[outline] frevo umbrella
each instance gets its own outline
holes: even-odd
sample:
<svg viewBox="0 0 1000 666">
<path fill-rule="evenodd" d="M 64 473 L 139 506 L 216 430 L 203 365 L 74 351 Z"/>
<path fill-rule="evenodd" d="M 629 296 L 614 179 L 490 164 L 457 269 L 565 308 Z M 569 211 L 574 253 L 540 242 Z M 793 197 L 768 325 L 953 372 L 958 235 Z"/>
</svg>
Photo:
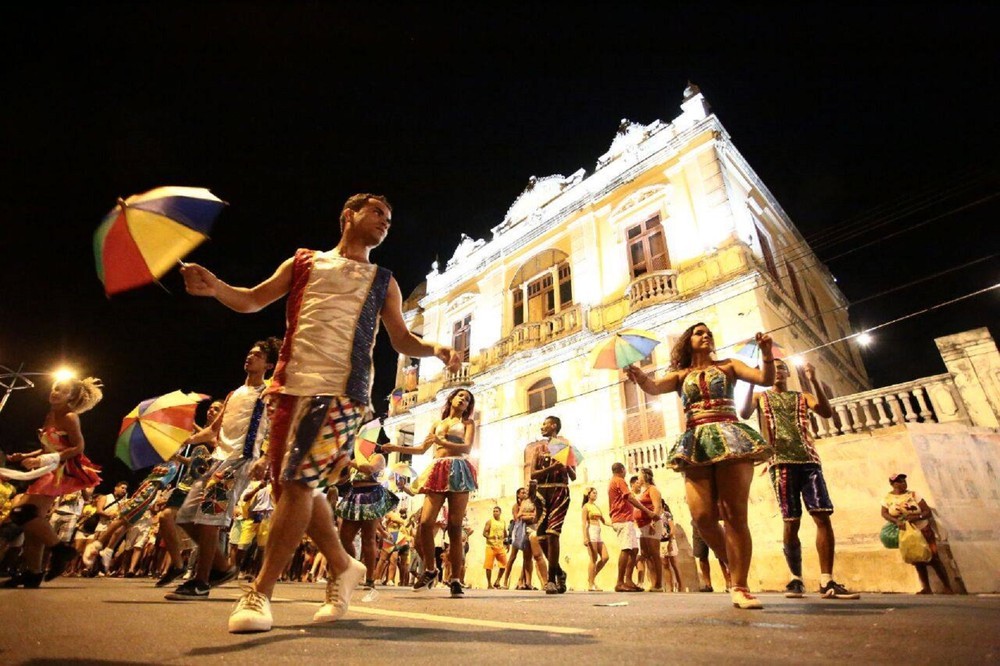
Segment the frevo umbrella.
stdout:
<svg viewBox="0 0 1000 666">
<path fill-rule="evenodd" d="M 123 420 L 116 444 L 116 456 L 134 470 L 149 467 L 170 459 L 180 448 L 192 432 L 197 404 L 209 396 L 196 393 L 186 393 L 179 390 L 140 402 Z"/>
<path fill-rule="evenodd" d="M 761 356 L 760 348 L 755 338 L 750 338 L 736 345 L 735 354 L 753 360 Z M 784 348 L 776 342 L 772 340 L 772 350 L 774 358 L 784 358 Z"/>
<path fill-rule="evenodd" d="M 383 428 L 380 419 L 374 419 L 361 426 L 355 438 L 354 449 L 354 458 L 356 463 L 361 464 L 368 464 L 371 458 L 375 453 L 378 445 L 389 443 L 390 441 Z"/>
<path fill-rule="evenodd" d="M 647 357 L 660 342 L 653 333 L 636 329 L 625 329 L 603 341 L 592 351 L 592 367 L 599 369 L 620 370 Z"/>
<path fill-rule="evenodd" d="M 583 456 L 579 449 L 571 444 L 566 439 L 559 437 L 552 437 L 548 444 L 548 449 L 551 457 L 564 465 L 568 467 L 576 467 L 582 462 Z"/>
<path fill-rule="evenodd" d="M 157 281 L 181 259 L 206 239 L 217 216 L 226 204 L 207 189 L 191 187 L 165 186 L 119 200 L 116 206 L 107 214 L 94 235 L 94 249 L 97 272 L 107 296 Z"/>
</svg>

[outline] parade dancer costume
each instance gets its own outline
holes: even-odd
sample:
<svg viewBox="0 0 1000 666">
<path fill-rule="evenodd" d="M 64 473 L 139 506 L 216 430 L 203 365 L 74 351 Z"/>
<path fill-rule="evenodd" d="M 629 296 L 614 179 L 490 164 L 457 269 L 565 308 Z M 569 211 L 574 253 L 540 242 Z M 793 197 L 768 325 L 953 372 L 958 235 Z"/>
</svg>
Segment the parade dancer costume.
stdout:
<svg viewBox="0 0 1000 666">
<path fill-rule="evenodd" d="M 436 457 L 432 463 L 417 479 L 414 484 L 415 492 L 422 493 L 470 492 L 477 490 L 477 470 L 464 454 L 459 456 Z M 436 426 L 435 434 L 440 438 L 455 444 L 464 444 L 465 425 L 461 420 L 448 426 L 442 421 Z"/>
<path fill-rule="evenodd" d="M 771 455 L 771 449 L 758 432 L 738 420 L 733 399 L 734 387 L 725 372 L 715 366 L 689 371 L 683 380 L 680 395 L 687 419 L 686 429 L 668 455 L 669 464 L 674 470 L 681 471 L 690 466 L 702 466 L 731 461 L 763 461 Z"/>
<path fill-rule="evenodd" d="M 352 479 L 351 486 L 337 504 L 336 515 L 345 520 L 356 522 L 380 519 L 395 509 L 399 502 L 399 498 L 379 484 L 377 477 L 385 465 L 385 459 L 380 455 L 375 455 L 379 460 L 373 465 L 374 469 L 370 474 L 356 471 Z"/>
<path fill-rule="evenodd" d="M 806 399 L 801 393 L 794 391 L 780 391 L 768 390 L 759 396 L 763 425 L 769 441 L 774 449 L 769 472 L 777 500 L 784 520 L 793 521 L 801 518 L 803 501 L 809 513 L 832 513 L 834 508 L 826 486 L 819 457 L 814 444 Z"/>
<path fill-rule="evenodd" d="M 269 421 L 262 396 L 268 384 L 263 383 L 258 386 L 242 385 L 228 396 L 222 414 L 222 423 L 218 437 L 218 444 L 212 454 L 214 463 L 203 478 L 193 483 L 183 504 L 177 513 L 176 520 L 177 524 L 192 523 L 222 527 L 229 526 L 237 503 L 249 482 L 249 472 L 252 462 L 260 457 L 261 448 L 269 429 Z"/>
<path fill-rule="evenodd" d="M 81 453 L 73 457 L 59 462 L 55 469 L 40 477 L 27 488 L 26 494 L 56 497 L 82 490 L 95 487 L 100 484 L 101 478 L 98 473 L 101 468 L 87 458 L 85 454 Z M 72 447 L 67 433 L 52 426 L 46 426 L 38 431 L 39 440 L 46 454 L 56 454 Z"/>
<path fill-rule="evenodd" d="M 549 534 L 560 535 L 567 514 L 570 502 L 568 472 L 566 466 L 558 466 L 546 472 L 538 478 L 537 493 L 543 499 L 546 512 L 538 527 L 538 535 L 543 536 Z M 551 459 L 547 451 L 537 458 L 536 469 L 547 467 L 551 464 Z"/>
<path fill-rule="evenodd" d="M 118 517 L 131 525 L 136 525 L 143 517 L 156 498 L 158 492 L 169 485 L 175 478 L 179 470 L 180 466 L 176 461 L 170 460 L 155 467 L 132 495 L 128 499 L 121 503 Z"/>
<path fill-rule="evenodd" d="M 274 410 L 269 453 L 274 476 L 283 482 L 299 481 L 312 488 L 324 488 L 344 482 L 356 434 L 369 405 L 373 374 L 372 352 L 391 275 L 388 269 L 342 257 L 336 249 L 326 252 L 301 249 L 296 252 L 286 311 L 287 328 L 271 388 Z"/>
</svg>

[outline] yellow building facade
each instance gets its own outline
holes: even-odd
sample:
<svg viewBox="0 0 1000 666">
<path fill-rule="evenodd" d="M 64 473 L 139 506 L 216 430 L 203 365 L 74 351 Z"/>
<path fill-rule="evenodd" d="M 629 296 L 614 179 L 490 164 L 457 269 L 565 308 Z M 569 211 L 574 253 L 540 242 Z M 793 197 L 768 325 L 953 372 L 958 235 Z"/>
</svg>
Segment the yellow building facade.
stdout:
<svg viewBox="0 0 1000 666">
<path fill-rule="evenodd" d="M 578 514 L 584 489 L 594 485 L 606 510 L 611 463 L 621 461 L 631 470 L 651 465 L 682 527 L 689 525 L 680 476 L 663 469 L 666 451 L 685 426 L 677 396 L 645 397 L 618 372 L 592 369 L 591 350 L 619 330 L 633 327 L 653 332 L 662 342 L 643 363 L 649 372 L 666 369 L 673 340 L 689 325 L 704 321 L 714 332 L 720 358 L 738 355 L 757 331 L 769 331 L 787 357 L 851 334 L 844 296 L 770 192 L 746 162 L 696 86 L 685 89 L 680 114 L 671 121 L 645 124 L 624 121 L 593 171 L 531 179 L 487 240 L 462 236 L 453 256 L 443 267 L 434 263 L 425 283 L 407 300 L 404 313 L 412 329 L 429 340 L 452 343 L 467 358 L 460 373 L 446 373 L 439 361 L 400 358 L 386 430 L 400 444 L 422 439 L 441 414 L 446 394 L 458 386 L 468 387 L 476 397 L 477 440 L 471 455 L 479 471 L 479 490 L 471 502 L 470 521 L 475 531 L 469 565 L 471 583 L 481 578 L 482 526 L 494 504 L 500 504 L 507 520 L 516 489 L 523 485 L 523 450 L 536 439 L 544 416 L 559 415 L 565 434 L 585 456 L 571 491 L 573 502 L 563 539 L 564 564 L 578 590 L 585 582 L 586 560 Z M 807 354 L 831 398 L 868 389 L 868 380 L 857 352 L 845 342 Z M 430 462 L 426 456 L 411 461 L 419 472 Z"/>
</svg>

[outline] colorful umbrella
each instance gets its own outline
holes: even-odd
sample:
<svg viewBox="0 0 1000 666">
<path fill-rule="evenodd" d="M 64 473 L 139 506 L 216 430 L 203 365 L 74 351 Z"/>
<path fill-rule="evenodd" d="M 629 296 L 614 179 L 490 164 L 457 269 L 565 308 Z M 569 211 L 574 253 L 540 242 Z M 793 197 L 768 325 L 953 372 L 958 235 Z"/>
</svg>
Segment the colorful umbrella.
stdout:
<svg viewBox="0 0 1000 666">
<path fill-rule="evenodd" d="M 189 252 L 199 245 L 207 236 L 215 219 L 226 204 L 204 188 L 166 186 L 122 200 L 105 217 L 94 236 L 94 249 L 97 272 L 108 296 L 156 281 Z"/>
<path fill-rule="evenodd" d="M 381 419 L 374 419 L 361 426 L 355 438 L 354 451 L 355 462 L 359 464 L 366 464 L 370 463 L 370 458 L 375 454 L 377 445 L 389 443 L 390 441 L 381 424 Z"/>
<path fill-rule="evenodd" d="M 652 333 L 636 329 L 625 329 L 599 344 L 591 353 L 592 357 L 592 367 L 600 369 L 620 370 L 647 357 L 660 342 Z"/>
<path fill-rule="evenodd" d="M 755 360 L 761 356 L 761 352 L 755 338 L 750 338 L 737 345 L 734 354 L 750 359 Z M 772 345 L 772 350 L 774 358 L 783 358 L 785 355 L 783 347 L 773 340 Z"/>
<path fill-rule="evenodd" d="M 568 440 L 557 436 L 552 438 L 548 444 L 548 449 L 552 458 L 557 461 L 568 467 L 577 467 L 583 459 L 583 455 L 578 448 L 570 444 Z"/>
<path fill-rule="evenodd" d="M 134 470 L 151 466 L 167 460 L 177 452 L 192 432 L 197 404 L 209 396 L 196 393 L 185 393 L 181 391 L 173 392 L 141 402 L 123 419 L 119 436 L 116 443 L 116 456 Z"/>
</svg>

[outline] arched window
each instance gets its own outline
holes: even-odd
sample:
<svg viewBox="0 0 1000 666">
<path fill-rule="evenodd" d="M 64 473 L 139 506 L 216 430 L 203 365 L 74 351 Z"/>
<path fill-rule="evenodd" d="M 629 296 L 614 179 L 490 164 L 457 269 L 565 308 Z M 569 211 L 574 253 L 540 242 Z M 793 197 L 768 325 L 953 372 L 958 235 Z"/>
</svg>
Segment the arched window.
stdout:
<svg viewBox="0 0 1000 666">
<path fill-rule="evenodd" d="M 573 305 L 572 278 L 568 255 L 558 250 L 550 249 L 535 256 L 520 267 L 510 284 L 513 326 L 517 326 L 529 322 L 541 321 Z"/>
<path fill-rule="evenodd" d="M 556 389 L 550 378 L 546 377 L 536 382 L 529 387 L 527 392 L 528 396 L 528 412 L 533 413 L 553 407 L 557 401 L 557 394 Z"/>
</svg>

